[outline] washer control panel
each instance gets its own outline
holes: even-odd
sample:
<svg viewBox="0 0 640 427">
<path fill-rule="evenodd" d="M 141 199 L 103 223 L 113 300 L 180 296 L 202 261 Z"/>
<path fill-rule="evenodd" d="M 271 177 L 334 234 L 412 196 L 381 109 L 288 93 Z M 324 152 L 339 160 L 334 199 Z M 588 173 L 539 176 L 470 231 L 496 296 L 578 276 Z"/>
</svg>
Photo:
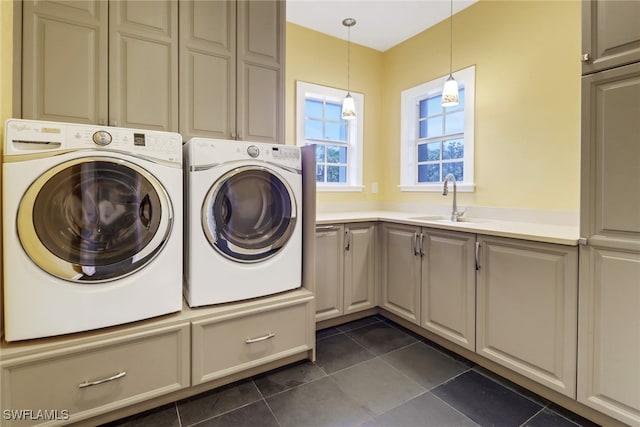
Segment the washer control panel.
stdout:
<svg viewBox="0 0 640 427">
<path fill-rule="evenodd" d="M 182 161 L 182 137 L 177 133 L 158 131 L 64 123 L 16 119 L 7 120 L 5 131 L 5 155 L 20 155 L 59 151 L 65 151 L 91 149 L 98 150 L 110 150 L 132 154 L 137 156 L 151 158 L 181 165 Z"/>
</svg>

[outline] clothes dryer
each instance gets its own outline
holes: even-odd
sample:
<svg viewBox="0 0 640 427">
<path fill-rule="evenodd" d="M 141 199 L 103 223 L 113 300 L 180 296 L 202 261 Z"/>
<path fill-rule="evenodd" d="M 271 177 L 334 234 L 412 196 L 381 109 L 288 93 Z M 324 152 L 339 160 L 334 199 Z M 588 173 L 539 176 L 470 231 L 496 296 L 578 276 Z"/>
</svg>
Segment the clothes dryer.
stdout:
<svg viewBox="0 0 640 427">
<path fill-rule="evenodd" d="M 186 212 L 185 247 L 185 297 L 191 307 L 249 299 L 301 287 L 302 251 L 302 226 L 301 222 L 302 190 L 301 159 L 300 148 L 291 146 L 198 138 L 194 138 L 184 145 Z"/>
<path fill-rule="evenodd" d="M 6 122 L 3 166 L 3 208 L 5 340 L 12 341 L 65 334 L 121 324 L 177 311 L 182 308 L 182 214 L 183 194 L 181 153 L 182 137 L 176 133 L 87 125 L 10 119 Z"/>
</svg>

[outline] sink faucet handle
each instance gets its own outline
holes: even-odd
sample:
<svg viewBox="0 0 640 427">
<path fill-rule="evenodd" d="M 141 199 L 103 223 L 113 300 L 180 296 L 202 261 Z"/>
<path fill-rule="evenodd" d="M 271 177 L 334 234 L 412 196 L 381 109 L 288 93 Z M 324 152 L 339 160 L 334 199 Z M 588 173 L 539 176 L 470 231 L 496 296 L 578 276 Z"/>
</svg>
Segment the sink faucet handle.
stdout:
<svg viewBox="0 0 640 427">
<path fill-rule="evenodd" d="M 458 217 L 461 217 L 466 213 L 467 209 L 468 208 L 463 209 L 462 211 L 458 211 L 457 214 Z"/>
</svg>

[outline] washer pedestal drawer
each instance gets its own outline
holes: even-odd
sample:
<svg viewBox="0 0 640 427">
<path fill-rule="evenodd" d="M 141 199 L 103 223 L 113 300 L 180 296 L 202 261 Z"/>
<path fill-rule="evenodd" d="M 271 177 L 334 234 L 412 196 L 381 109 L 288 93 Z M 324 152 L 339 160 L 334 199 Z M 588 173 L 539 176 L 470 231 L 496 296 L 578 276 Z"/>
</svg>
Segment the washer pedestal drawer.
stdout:
<svg viewBox="0 0 640 427">
<path fill-rule="evenodd" d="M 291 301 L 284 304 L 241 311 L 218 317 L 192 322 L 192 385 L 206 382 L 283 358 L 313 349 L 314 323 L 308 320 L 313 318 L 311 299 Z"/>
<path fill-rule="evenodd" d="M 189 386 L 190 323 L 184 322 L 179 324 L 88 344 L 4 360 L 1 367 L 2 426 L 59 425 L 81 420 L 125 406 L 169 393 Z"/>
</svg>

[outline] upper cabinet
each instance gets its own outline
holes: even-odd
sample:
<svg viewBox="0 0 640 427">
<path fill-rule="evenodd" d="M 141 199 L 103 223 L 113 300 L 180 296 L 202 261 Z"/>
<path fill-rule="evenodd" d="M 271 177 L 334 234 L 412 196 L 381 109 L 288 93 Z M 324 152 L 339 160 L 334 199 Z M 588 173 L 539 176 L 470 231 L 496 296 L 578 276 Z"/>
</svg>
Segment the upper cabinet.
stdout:
<svg viewBox="0 0 640 427">
<path fill-rule="evenodd" d="M 22 118 L 127 127 L 180 132 L 185 140 L 195 136 L 268 142 L 284 142 L 284 104 L 285 0 L 249 1 L 105 1 L 101 0 L 75 1 L 39 1 L 23 1 L 22 75 Z"/>
<path fill-rule="evenodd" d="M 178 3 L 171 1 L 137 2 L 133 1 L 95 1 L 75 2 L 25 1 L 23 5 L 22 76 L 22 117 L 28 119 L 60 121 L 173 131 L 178 129 L 177 89 L 178 85 Z"/>
<path fill-rule="evenodd" d="M 587 74 L 614 67 L 640 61 L 640 2 L 624 0 L 609 0 L 603 1 L 583 0 L 582 7 L 583 20 L 582 25 L 583 62 L 582 73 Z"/>
<path fill-rule="evenodd" d="M 284 82 L 285 0 L 272 1 L 180 1 L 180 132 L 186 140 L 194 136 L 236 139 L 277 143 L 284 141 Z"/>
</svg>

